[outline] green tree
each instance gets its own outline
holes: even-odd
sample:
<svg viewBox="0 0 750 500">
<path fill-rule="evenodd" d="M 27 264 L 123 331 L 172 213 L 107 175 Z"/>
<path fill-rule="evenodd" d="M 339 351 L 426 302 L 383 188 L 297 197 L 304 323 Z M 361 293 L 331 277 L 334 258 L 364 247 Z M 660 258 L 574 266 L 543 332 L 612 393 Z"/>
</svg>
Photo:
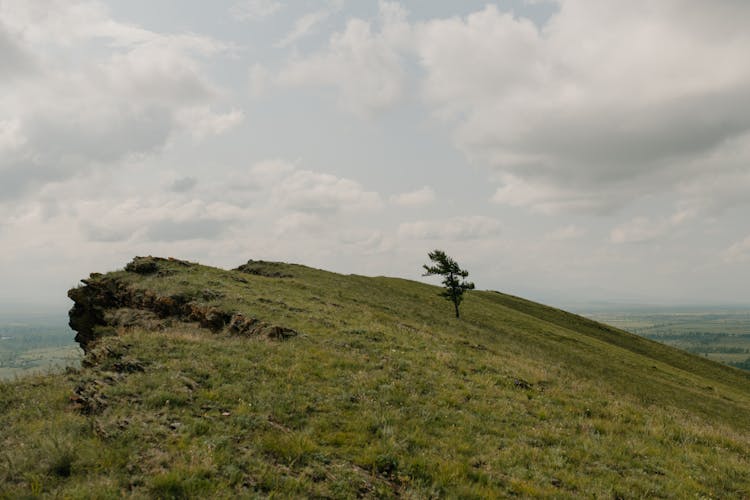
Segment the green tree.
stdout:
<svg viewBox="0 0 750 500">
<path fill-rule="evenodd" d="M 474 289 L 474 283 L 462 280 L 469 275 L 468 271 L 461 269 L 457 262 L 447 255 L 444 251 L 437 249 L 427 254 L 434 265 L 422 265 L 426 272 L 423 276 L 439 275 L 444 277 L 442 283 L 445 288 L 440 294 L 445 298 L 454 304 L 456 318 L 460 318 L 459 307 L 463 299 L 464 291 Z"/>
</svg>

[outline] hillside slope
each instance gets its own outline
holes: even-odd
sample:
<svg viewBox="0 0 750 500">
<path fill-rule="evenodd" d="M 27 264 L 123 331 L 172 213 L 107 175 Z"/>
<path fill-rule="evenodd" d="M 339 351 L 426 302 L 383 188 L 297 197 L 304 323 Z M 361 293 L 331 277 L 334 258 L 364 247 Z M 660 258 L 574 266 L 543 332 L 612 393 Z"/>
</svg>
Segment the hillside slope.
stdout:
<svg viewBox="0 0 750 500">
<path fill-rule="evenodd" d="M 14 497 L 31 494 L 80 497 L 156 496 L 165 498 L 258 496 L 377 497 L 457 497 L 538 496 L 683 497 L 694 496 L 746 497 L 750 495 L 750 375 L 565 312 L 496 292 L 469 292 L 458 321 L 436 287 L 400 279 L 336 274 L 296 265 L 252 261 L 232 272 L 171 259 L 137 258 L 122 271 L 93 275 L 72 292 L 71 323 L 87 353 L 83 368 L 58 376 L 35 377 L 0 385 L 0 496 Z"/>
</svg>

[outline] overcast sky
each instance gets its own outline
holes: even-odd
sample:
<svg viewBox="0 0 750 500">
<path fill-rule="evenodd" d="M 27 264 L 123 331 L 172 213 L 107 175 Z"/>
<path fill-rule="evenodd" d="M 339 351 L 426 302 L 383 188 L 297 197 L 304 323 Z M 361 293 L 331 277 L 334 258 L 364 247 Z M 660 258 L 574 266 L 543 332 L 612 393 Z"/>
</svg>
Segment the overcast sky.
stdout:
<svg viewBox="0 0 750 500">
<path fill-rule="evenodd" d="M 402 1 L 160 0 L 0 0 L 0 303 L 66 304 L 65 292 L 90 272 L 120 268 L 135 255 L 171 256 L 232 268 L 251 258 L 297 262 L 340 272 L 419 279 L 428 250 L 441 247 L 467 268 L 479 289 L 496 289 L 559 305 L 590 301 L 658 303 L 750 304 L 750 2 L 743 0 Z"/>
</svg>

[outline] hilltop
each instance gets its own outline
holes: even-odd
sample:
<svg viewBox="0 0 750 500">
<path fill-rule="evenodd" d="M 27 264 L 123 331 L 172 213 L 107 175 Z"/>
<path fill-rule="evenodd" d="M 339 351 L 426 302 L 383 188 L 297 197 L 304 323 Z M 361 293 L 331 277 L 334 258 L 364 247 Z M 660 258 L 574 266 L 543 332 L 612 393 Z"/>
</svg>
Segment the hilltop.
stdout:
<svg viewBox="0 0 750 500">
<path fill-rule="evenodd" d="M 153 496 L 166 498 L 258 496 L 349 497 L 462 497 L 533 496 L 684 497 L 693 496 L 742 497 L 750 496 L 750 374 L 710 361 L 573 314 L 494 291 L 468 291 L 458 321 L 436 286 L 395 278 L 342 275 L 292 264 L 253 261 L 230 271 L 173 259 L 138 257 L 120 271 L 92 275 L 68 293 L 74 303 L 69 319 L 86 354 L 82 367 L 60 375 L 38 376 L 0 384 L 0 496 L 14 498 L 26 495 L 85 497 Z"/>
</svg>

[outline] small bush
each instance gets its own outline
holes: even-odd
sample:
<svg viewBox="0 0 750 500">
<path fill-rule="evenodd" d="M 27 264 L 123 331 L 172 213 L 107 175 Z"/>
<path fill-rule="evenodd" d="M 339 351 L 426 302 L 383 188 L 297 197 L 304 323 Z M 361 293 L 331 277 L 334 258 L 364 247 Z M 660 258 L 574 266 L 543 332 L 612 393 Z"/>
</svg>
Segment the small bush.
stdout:
<svg viewBox="0 0 750 500">
<path fill-rule="evenodd" d="M 399 464 L 398 458 L 392 455 L 388 454 L 381 454 L 376 457 L 374 463 L 374 467 L 377 473 L 382 474 L 387 476 L 391 476 L 395 475 L 398 470 Z"/>
<path fill-rule="evenodd" d="M 183 478 L 177 473 L 171 472 L 154 478 L 152 482 L 150 490 L 153 495 L 158 498 L 178 499 L 187 498 L 188 492 Z"/>
<path fill-rule="evenodd" d="M 166 406 L 177 407 L 182 407 L 187 405 L 189 401 L 189 396 L 186 394 L 182 394 L 171 391 L 157 390 L 147 396 L 144 401 L 145 405 L 149 408 L 156 409 Z"/>
<path fill-rule="evenodd" d="M 200 497 L 204 497 L 210 488 L 211 484 L 209 477 L 211 475 L 204 471 L 198 471 L 187 470 L 183 471 L 172 471 L 155 477 L 151 482 L 150 491 L 154 497 L 162 499 L 178 499 Z"/>
<path fill-rule="evenodd" d="M 71 476 L 74 461 L 76 457 L 72 449 L 66 448 L 60 448 L 57 444 L 51 456 L 48 471 L 49 473 L 55 476 L 63 478 L 67 478 Z"/>
<path fill-rule="evenodd" d="M 200 436 L 208 434 L 211 428 L 210 424 L 204 420 L 199 420 L 193 424 L 191 433 L 195 436 Z"/>
</svg>

